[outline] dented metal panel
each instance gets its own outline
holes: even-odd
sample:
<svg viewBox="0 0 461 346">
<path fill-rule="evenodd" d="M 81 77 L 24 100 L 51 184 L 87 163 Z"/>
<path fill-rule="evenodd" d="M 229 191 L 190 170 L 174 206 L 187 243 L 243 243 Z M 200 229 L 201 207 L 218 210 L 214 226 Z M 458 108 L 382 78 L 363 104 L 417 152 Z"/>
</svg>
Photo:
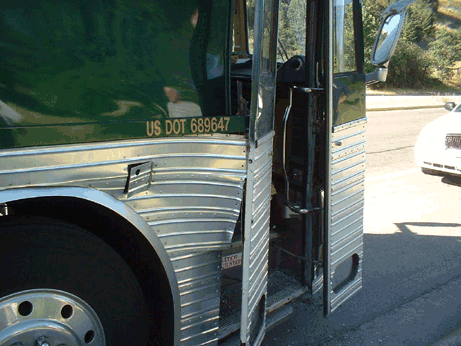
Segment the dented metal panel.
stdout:
<svg viewBox="0 0 461 346">
<path fill-rule="evenodd" d="M 180 294 L 180 334 L 175 343 L 182 345 L 216 345 L 218 332 L 221 263 L 221 250 L 229 246 L 240 211 L 246 174 L 246 155 L 247 141 L 242 135 L 212 135 L 177 138 L 125 141 L 117 142 L 7 150 L 0 151 L 0 190 L 54 186 L 59 193 L 59 187 L 70 186 L 101 190 L 123 202 L 145 220 L 165 248 L 172 262 Z M 139 168 L 140 182 L 133 184 L 132 174 L 136 175 Z"/>
<path fill-rule="evenodd" d="M 363 230 L 364 187 L 365 179 L 365 121 L 361 120 L 355 123 L 335 128 L 332 135 L 331 163 L 330 182 L 331 180 L 330 234 L 328 263 L 330 270 L 328 276 L 330 284 L 329 295 L 330 312 L 334 311 L 341 304 L 361 289 L 362 283 Z M 339 282 L 335 278 L 335 274 L 338 275 L 338 268 L 342 265 L 349 272 L 344 275 Z"/>
<path fill-rule="evenodd" d="M 247 259 L 244 263 L 242 309 L 241 339 L 250 344 L 251 334 L 257 335 L 260 332 L 256 328 L 255 324 L 258 318 L 258 307 L 265 302 L 264 298 L 267 293 L 268 260 L 269 242 L 269 230 L 272 164 L 272 150 L 274 131 L 259 140 L 259 144 L 254 153 L 254 169 L 252 179 L 253 190 L 247 192 L 247 202 L 251 207 L 246 209 L 251 211 L 251 215 L 248 230 L 245 231 L 244 254 L 244 260 Z M 256 339 L 253 344 L 258 345 L 261 339 Z"/>
<path fill-rule="evenodd" d="M 216 345 L 218 340 L 219 308 L 221 277 L 221 251 L 213 251 L 213 252 L 189 254 L 172 258 L 173 265 L 177 277 L 180 294 L 181 310 L 181 345 L 193 346 L 198 345 Z"/>
</svg>

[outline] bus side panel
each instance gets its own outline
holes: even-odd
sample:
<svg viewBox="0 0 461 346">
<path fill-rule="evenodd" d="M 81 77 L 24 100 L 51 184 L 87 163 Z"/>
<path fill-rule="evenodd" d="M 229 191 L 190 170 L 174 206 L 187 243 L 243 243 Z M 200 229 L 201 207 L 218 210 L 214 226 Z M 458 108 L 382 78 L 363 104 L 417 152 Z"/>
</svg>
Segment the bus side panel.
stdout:
<svg viewBox="0 0 461 346">
<path fill-rule="evenodd" d="M 238 136 L 222 136 L 209 136 L 168 139 L 126 141 L 106 143 L 6 150 L 0 151 L 0 191 L 22 191 L 21 188 L 54 187 L 59 193 L 59 188 L 72 186 L 98 190 L 114 197 L 136 212 L 150 227 L 150 231 L 158 237 L 170 258 L 179 287 L 181 320 L 179 345 L 217 344 L 221 267 L 221 250 L 229 246 L 240 212 L 246 173 L 246 140 Z M 141 177 L 146 173 L 147 179 L 135 180 L 138 170 Z M 126 191 L 131 185 L 135 186 L 130 194 Z M 23 198 L 35 198 L 32 194 Z"/>
<path fill-rule="evenodd" d="M 225 0 L 208 1 L 180 0 L 172 2 L 157 0 L 94 0 L 39 0 L 0 3 L 0 115 L 0 148 L 25 147 L 122 140 L 136 138 L 182 136 L 187 134 L 245 132 L 244 118 L 228 117 L 227 77 L 230 4 Z"/>
<path fill-rule="evenodd" d="M 250 226 L 245 231 L 243 285 L 241 335 L 241 342 L 248 345 L 260 345 L 265 333 L 266 298 L 267 294 L 268 262 L 269 244 L 271 188 L 273 140 L 274 132 L 272 131 L 259 140 L 259 145 L 254 154 L 254 171 L 252 179 L 249 179 L 248 184 L 252 183 L 252 190 L 247 192 L 246 203 L 251 203 L 251 207 L 245 206 L 252 211 L 246 218 L 251 215 Z"/>
<path fill-rule="evenodd" d="M 364 193 L 365 175 L 365 127 L 366 119 L 349 123 L 345 126 L 335 127 L 332 136 L 332 160 L 330 177 L 331 181 L 331 203 L 330 228 L 331 245 L 329 258 L 330 262 L 330 268 L 329 279 L 331 283 L 330 300 L 331 312 L 361 289 L 362 285 L 363 226 Z"/>
</svg>

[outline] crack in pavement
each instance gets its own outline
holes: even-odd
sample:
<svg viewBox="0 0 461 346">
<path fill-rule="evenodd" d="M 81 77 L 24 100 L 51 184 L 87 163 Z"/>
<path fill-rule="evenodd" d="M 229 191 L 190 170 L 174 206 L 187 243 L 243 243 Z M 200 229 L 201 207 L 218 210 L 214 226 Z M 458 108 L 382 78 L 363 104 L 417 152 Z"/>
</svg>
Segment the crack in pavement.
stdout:
<svg viewBox="0 0 461 346">
<path fill-rule="evenodd" d="M 372 154 L 383 153 L 388 152 L 395 151 L 408 148 L 414 148 L 414 145 L 410 145 L 412 146 L 406 146 L 397 148 L 389 149 L 381 151 L 369 152 L 366 153 L 368 154 Z"/>
</svg>

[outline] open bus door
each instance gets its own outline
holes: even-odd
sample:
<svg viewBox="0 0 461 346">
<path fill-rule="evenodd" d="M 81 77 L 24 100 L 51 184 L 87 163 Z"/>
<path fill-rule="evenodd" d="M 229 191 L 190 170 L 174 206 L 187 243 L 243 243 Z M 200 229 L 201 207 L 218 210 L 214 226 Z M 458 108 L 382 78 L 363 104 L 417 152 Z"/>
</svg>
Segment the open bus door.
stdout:
<svg viewBox="0 0 461 346">
<path fill-rule="evenodd" d="M 360 289 L 362 285 L 364 188 L 365 182 L 365 127 L 366 123 L 365 104 L 366 84 L 385 80 L 388 64 L 400 35 L 407 7 L 413 1 L 405 0 L 389 6 L 383 14 L 383 22 L 378 33 L 371 60 L 378 70 L 368 75 L 364 73 L 364 56 L 361 0 L 335 0 L 323 3 L 307 0 L 303 15 L 295 14 L 307 19 L 289 32 L 298 33 L 295 42 L 304 42 L 305 46 L 300 48 L 282 44 L 286 37 L 281 26 L 279 54 L 287 59 L 277 70 L 277 102 L 284 98 L 286 104 L 283 117 L 276 115 L 276 133 L 275 146 L 281 142 L 281 150 L 285 200 L 285 219 L 294 218 L 298 220 L 297 227 L 301 229 L 301 252 L 297 259 L 302 260 L 302 280 L 312 294 L 323 289 L 324 314 L 328 315 Z M 305 24 L 304 32 L 298 28 Z"/>
<path fill-rule="evenodd" d="M 326 105 L 326 166 L 324 220 L 325 227 L 324 240 L 323 290 L 324 314 L 328 315 L 358 291 L 362 287 L 363 221 L 365 170 L 365 125 L 367 121 L 365 111 L 366 84 L 371 82 L 363 67 L 363 37 L 361 0 L 335 0 L 330 15 L 329 55 L 326 59 L 327 63 L 328 81 L 333 79 L 333 83 L 327 83 L 326 94 L 331 101 Z M 414 0 L 403 0 L 390 5 L 383 13 L 381 26 L 376 39 L 371 58 L 378 71 L 385 71 L 379 81 L 385 81 L 388 65 L 401 33 L 406 14 L 406 9 Z"/>
<path fill-rule="evenodd" d="M 273 261 L 270 245 L 269 229 L 276 226 L 277 213 L 272 202 L 277 199 L 272 190 L 284 194 L 281 225 L 287 242 L 276 247 L 295 259 L 292 268 L 289 261 L 283 261 L 285 268 L 297 274 L 312 294 L 324 289 L 324 313 L 329 314 L 361 288 L 362 278 L 364 185 L 365 175 L 365 90 L 367 81 L 374 79 L 364 73 L 364 65 L 361 0 L 334 0 L 327 2 L 312 0 L 293 0 L 292 22 L 299 26 L 289 32 L 298 34 L 295 41 L 298 45 L 287 47 L 282 40 L 287 37 L 280 14 L 290 13 L 290 9 L 280 8 L 277 0 L 256 2 L 254 10 L 253 49 L 250 60 L 251 64 L 251 89 L 247 175 L 243 227 L 242 282 L 242 296 L 240 322 L 240 342 L 244 345 L 260 345 L 265 333 L 268 287 L 268 269 Z M 238 15 L 234 25 L 234 33 L 248 31 L 242 24 L 237 31 Z M 284 62 L 276 61 L 276 52 L 285 57 Z M 236 6 L 236 13 L 245 13 L 244 7 Z M 245 46 L 244 41 L 235 40 L 236 46 Z M 381 61 L 377 68 L 384 69 L 387 62 Z M 297 219 L 293 228 L 289 218 Z M 266 216 L 270 213 L 272 221 L 270 225 Z M 239 80 L 235 89 L 239 90 Z"/>
<path fill-rule="evenodd" d="M 300 231 L 301 253 L 299 257 L 304 259 L 301 274 L 302 280 L 312 294 L 324 289 L 324 313 L 329 313 L 361 288 L 361 271 L 363 247 L 363 222 L 365 155 L 365 74 L 363 70 L 363 43 L 361 5 L 359 0 L 342 1 L 337 0 L 328 2 L 307 1 L 305 9 L 306 22 L 303 52 L 299 55 L 292 56 L 279 68 L 277 78 L 279 94 L 285 96 L 287 105 L 281 122 L 282 132 L 282 164 L 285 187 L 285 218 L 298 219 L 297 226 Z"/>
<path fill-rule="evenodd" d="M 257 1 L 254 10 L 255 15 L 254 24 L 254 49 L 252 63 L 250 118 L 249 125 L 249 145 L 247 159 L 247 187 L 245 197 L 245 211 L 243 241 L 242 276 L 242 300 L 241 311 L 240 340 L 242 345 L 260 345 L 265 335 L 268 268 L 269 244 L 269 222 L 271 191 L 272 155 L 274 131 L 275 81 L 278 14 L 278 0 L 268 0 L 266 1 Z"/>
</svg>

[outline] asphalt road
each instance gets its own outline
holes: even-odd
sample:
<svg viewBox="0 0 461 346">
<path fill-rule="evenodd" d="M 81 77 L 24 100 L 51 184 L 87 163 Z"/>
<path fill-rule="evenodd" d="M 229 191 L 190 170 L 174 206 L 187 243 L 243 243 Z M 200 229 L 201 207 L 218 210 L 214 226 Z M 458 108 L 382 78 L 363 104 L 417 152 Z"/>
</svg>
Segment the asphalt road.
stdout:
<svg viewBox="0 0 461 346">
<path fill-rule="evenodd" d="M 461 251 L 461 180 L 423 175 L 413 162 L 413 146 L 419 132 L 426 123 L 444 114 L 444 109 L 368 112 L 369 122 L 367 140 L 368 149 L 366 183 L 363 288 L 358 294 L 327 318 L 322 317 L 320 297 L 306 296 L 295 304 L 295 311 L 292 318 L 267 333 L 264 345 L 430 345 L 461 327 L 461 264 L 459 258 Z"/>
<path fill-rule="evenodd" d="M 424 125 L 437 118 L 448 113 L 444 108 L 439 109 L 425 109 L 400 111 L 374 112 L 368 112 L 367 145 L 367 178 L 384 174 L 402 171 L 417 167 L 414 162 L 413 153 L 413 148 L 416 141 L 417 137 Z"/>
</svg>

